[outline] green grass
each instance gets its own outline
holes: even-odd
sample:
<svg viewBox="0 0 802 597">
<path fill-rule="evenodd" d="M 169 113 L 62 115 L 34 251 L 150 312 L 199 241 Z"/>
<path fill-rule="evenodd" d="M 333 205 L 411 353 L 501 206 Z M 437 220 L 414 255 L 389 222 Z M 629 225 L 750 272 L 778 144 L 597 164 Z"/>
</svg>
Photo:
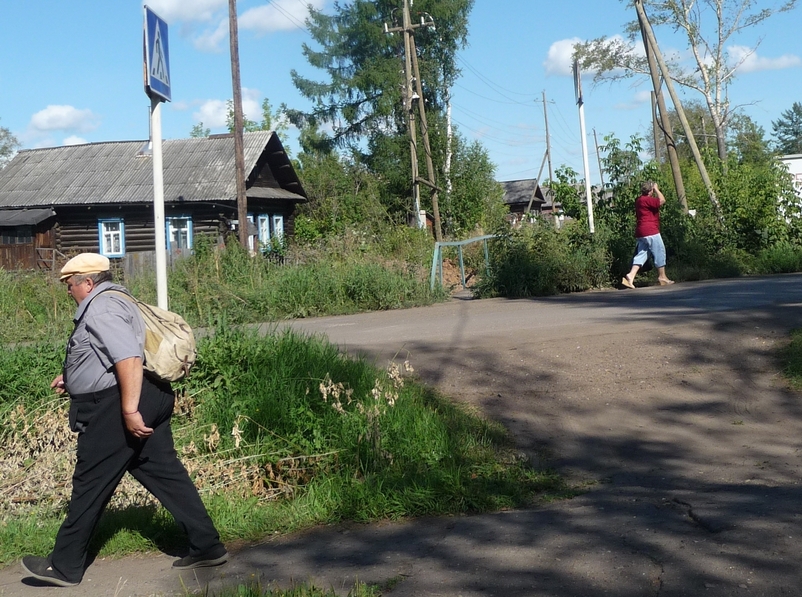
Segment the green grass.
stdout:
<svg viewBox="0 0 802 597">
<path fill-rule="evenodd" d="M 194 255 L 177 262 L 168 275 L 170 309 L 179 313 L 193 326 L 215 326 L 222 322 L 230 324 L 255 323 L 293 318 L 342 314 L 426 305 L 445 299 L 447 295 L 441 288 L 430 291 L 427 268 L 432 258 L 415 253 L 416 262 L 410 262 L 372 252 L 349 253 L 302 248 L 291 251 L 283 264 L 260 257 L 252 257 L 236 244 L 221 250 L 202 237 L 197 243 Z M 46 338 L 64 342 L 71 330 L 75 306 L 53 272 L 10 272 L 0 269 L 0 344 L 42 340 Z M 138 275 L 124 281 L 125 285 L 143 301 L 156 304 L 155 278 L 151 275 Z"/>
<path fill-rule="evenodd" d="M 414 516 L 488 511 L 529 506 L 542 499 L 572 495 L 555 472 L 534 470 L 517 453 L 505 430 L 417 383 L 403 362 L 382 371 L 366 361 L 350 359 L 326 342 L 289 333 L 264 336 L 223 328 L 199 343 L 199 361 L 190 378 L 176 387 L 181 393 L 173 426 L 177 447 L 225 541 L 250 541 L 319 524 L 349 520 L 365 522 Z M 50 394 L 49 381 L 60 366 L 62 355 L 60 348 L 40 345 L 0 350 L 0 447 L 6 456 L 1 477 L 6 480 L 0 495 L 0 562 L 9 562 L 26 553 L 46 554 L 64 514 L 65 484 L 70 475 L 72 437 L 66 432 L 65 401 Z M 121 487 L 103 519 L 92 548 L 104 557 L 140 551 L 177 549 L 184 541 L 168 514 L 148 502 L 134 482 Z"/>
</svg>

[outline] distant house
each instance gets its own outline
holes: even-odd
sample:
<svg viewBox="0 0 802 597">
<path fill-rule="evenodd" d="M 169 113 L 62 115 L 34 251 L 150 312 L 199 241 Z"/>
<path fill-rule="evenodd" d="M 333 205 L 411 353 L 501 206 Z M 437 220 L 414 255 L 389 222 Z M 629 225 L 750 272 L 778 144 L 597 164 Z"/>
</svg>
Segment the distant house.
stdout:
<svg viewBox="0 0 802 597">
<path fill-rule="evenodd" d="M 783 163 L 787 165 L 788 169 L 794 180 L 797 193 L 802 199 L 802 154 L 792 154 L 783 156 L 780 159 Z"/>
<path fill-rule="evenodd" d="M 20 151 L 0 173 L 0 268 L 54 268 L 57 256 L 86 251 L 97 252 L 118 260 L 155 254 L 153 202 L 153 166 L 147 141 L 97 143 Z M 237 228 L 236 180 L 233 135 L 163 141 L 163 166 L 166 238 L 168 251 L 173 254 L 191 250 L 196 236 L 210 235 L 221 238 Z M 244 134 L 246 193 L 253 248 L 269 246 L 272 238 L 293 234 L 295 209 L 298 203 L 306 201 L 306 194 L 278 137 L 274 132 L 262 131 Z"/>
<path fill-rule="evenodd" d="M 510 213 L 521 214 L 529 211 L 540 213 L 542 206 L 546 204 L 546 198 L 541 188 L 537 183 L 536 179 L 524 179 L 511 181 L 501 182 L 504 191 L 503 202 L 509 207 Z"/>
<path fill-rule="evenodd" d="M 516 224 L 523 220 L 523 214 L 528 211 L 533 214 L 549 217 L 556 215 L 549 188 L 540 186 L 535 179 L 523 179 L 500 183 L 504 190 L 503 202 L 509 206 L 511 223 Z"/>
</svg>

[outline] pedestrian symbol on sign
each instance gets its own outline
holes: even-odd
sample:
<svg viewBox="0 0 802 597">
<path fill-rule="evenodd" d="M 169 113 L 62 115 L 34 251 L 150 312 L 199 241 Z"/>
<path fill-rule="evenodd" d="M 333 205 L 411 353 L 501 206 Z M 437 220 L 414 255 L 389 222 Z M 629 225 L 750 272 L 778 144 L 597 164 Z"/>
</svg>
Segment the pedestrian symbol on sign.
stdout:
<svg viewBox="0 0 802 597">
<path fill-rule="evenodd" d="M 162 42 L 161 28 L 157 22 L 155 29 L 155 34 L 153 44 L 153 52 L 151 62 L 150 76 L 160 81 L 169 87 L 170 83 Z"/>
<path fill-rule="evenodd" d="M 159 101 L 171 101 L 170 67 L 168 33 L 168 24 L 155 14 L 148 6 L 144 6 L 145 16 L 144 31 L 145 89 L 148 96 Z"/>
</svg>

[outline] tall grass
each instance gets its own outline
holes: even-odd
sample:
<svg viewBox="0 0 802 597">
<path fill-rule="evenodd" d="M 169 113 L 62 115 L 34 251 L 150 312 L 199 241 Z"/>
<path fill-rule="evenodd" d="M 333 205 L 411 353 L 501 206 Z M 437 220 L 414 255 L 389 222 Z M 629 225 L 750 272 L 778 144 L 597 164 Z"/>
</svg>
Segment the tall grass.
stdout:
<svg viewBox="0 0 802 597">
<path fill-rule="evenodd" d="M 347 520 L 363 521 L 419 515 L 485 511 L 531 504 L 543 494 L 559 494 L 566 491 L 554 472 L 533 470 L 517 453 L 502 427 L 482 419 L 414 382 L 411 364 L 398 363 L 383 371 L 364 361 L 347 358 L 329 343 L 288 333 L 265 336 L 220 328 L 214 336 L 200 341 L 198 363 L 191 377 L 177 386 L 179 397 L 173 426 L 177 446 L 225 540 L 251 540 L 312 525 Z M 6 562 L 28 552 L 47 554 L 69 494 L 73 439 L 66 429 L 66 402 L 50 395 L 49 382 L 60 366 L 61 351 L 55 347 L 33 346 L 0 350 L 0 449 L 4 453 L 0 490 L 0 561 Z M 182 542 L 170 519 L 135 482 L 127 479 L 118 490 L 101 525 L 95 547 L 102 555 L 176 546 Z"/>
<path fill-rule="evenodd" d="M 400 308 L 430 304 L 445 297 L 441 291 L 432 292 L 428 286 L 427 273 L 423 267 L 371 254 L 358 254 L 345 258 L 341 255 L 302 252 L 292 254 L 282 263 L 267 259 L 251 257 L 237 245 L 221 250 L 207 243 L 199 243 L 193 256 L 178 262 L 170 273 L 169 283 L 172 309 L 181 313 L 194 325 L 215 324 L 223 318 L 230 324 Z M 153 280 L 148 276 L 129 280 L 129 287 L 140 296 L 148 297 L 154 294 Z"/>
<path fill-rule="evenodd" d="M 331 242 L 319 248 L 292 248 L 284 262 L 251 256 L 237 245 L 221 249 L 202 238 L 197 244 L 195 254 L 176 263 L 168 275 L 170 307 L 196 326 L 214 325 L 222 321 L 229 323 L 253 323 L 299 317 L 340 314 L 426 305 L 443 299 L 448 295 L 441 289 L 430 290 L 419 236 L 399 233 L 384 241 L 390 245 L 386 251 L 405 251 L 419 261 L 406 262 L 393 257 L 384 257 L 373 244 L 363 253 L 354 239 L 337 247 Z M 71 329 L 75 306 L 54 274 L 41 272 L 10 272 L 0 269 L 0 342 L 6 344 L 47 338 L 63 342 Z M 147 302 L 156 303 L 155 278 L 150 274 L 143 274 L 123 281 L 136 296 Z"/>
</svg>

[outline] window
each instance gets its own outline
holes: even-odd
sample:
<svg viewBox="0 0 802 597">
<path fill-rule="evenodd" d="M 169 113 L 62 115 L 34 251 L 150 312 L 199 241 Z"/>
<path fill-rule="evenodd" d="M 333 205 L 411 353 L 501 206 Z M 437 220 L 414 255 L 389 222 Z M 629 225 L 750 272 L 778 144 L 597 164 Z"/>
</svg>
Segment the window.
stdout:
<svg viewBox="0 0 802 597">
<path fill-rule="evenodd" d="M 272 225 L 273 234 L 279 241 L 282 239 L 284 232 L 284 219 L 282 215 L 274 215 L 272 218 Z"/>
<path fill-rule="evenodd" d="M 0 229 L 0 244 L 4 245 L 27 244 L 33 243 L 33 232 L 31 226 L 20 226 L 20 227 Z"/>
<path fill-rule="evenodd" d="M 273 214 L 260 214 L 255 217 L 257 225 L 257 234 L 260 247 L 262 252 L 268 252 L 273 250 L 274 243 L 280 242 L 284 234 L 284 216 Z M 254 216 L 250 215 L 249 219 L 254 222 Z"/>
<path fill-rule="evenodd" d="M 125 253 L 124 228 L 124 221 L 121 219 L 107 219 L 98 221 L 100 253 L 107 257 L 122 257 Z"/>
<path fill-rule="evenodd" d="M 192 234 L 192 219 L 183 215 L 182 217 L 170 217 L 166 219 L 167 233 L 167 250 L 174 250 L 183 249 L 188 250 L 192 248 L 193 241 Z"/>
<path fill-rule="evenodd" d="M 268 246 L 270 242 L 271 235 L 270 234 L 270 218 L 267 214 L 263 214 L 258 216 L 258 232 L 259 242 L 261 246 Z"/>
</svg>

